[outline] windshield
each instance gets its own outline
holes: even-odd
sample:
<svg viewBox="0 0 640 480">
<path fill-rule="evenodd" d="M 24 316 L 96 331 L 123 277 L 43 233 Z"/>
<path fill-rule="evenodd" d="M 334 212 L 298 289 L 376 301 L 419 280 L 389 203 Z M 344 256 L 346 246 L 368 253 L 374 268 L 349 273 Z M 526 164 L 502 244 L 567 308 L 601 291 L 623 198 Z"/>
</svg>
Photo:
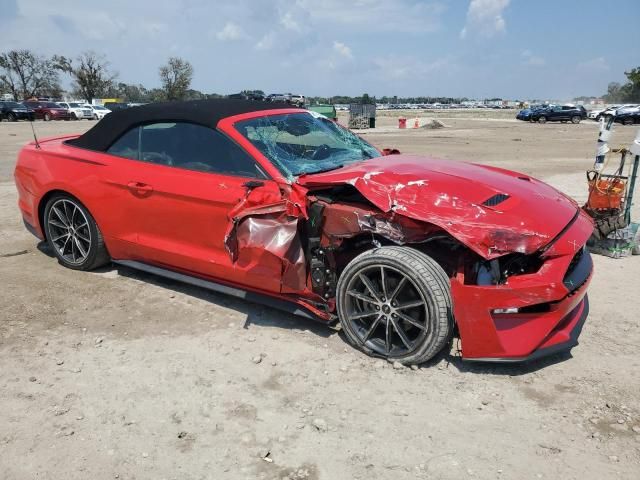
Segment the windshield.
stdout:
<svg viewBox="0 0 640 480">
<path fill-rule="evenodd" d="M 2 102 L 1 104 L 0 102 L 0 106 L 4 105 L 5 107 L 14 108 L 24 108 L 24 106 L 16 102 Z"/>
<path fill-rule="evenodd" d="M 290 179 L 299 175 L 336 169 L 348 164 L 381 156 L 378 150 L 348 130 L 341 127 L 324 116 L 310 112 L 266 116 L 236 123 L 236 128 L 244 136 Z"/>
<path fill-rule="evenodd" d="M 108 110 L 104 107 L 100 106 L 92 106 L 93 109 L 98 110 Z"/>
<path fill-rule="evenodd" d="M 73 108 L 79 108 L 82 106 L 78 103 L 70 103 L 69 106 Z"/>
<path fill-rule="evenodd" d="M 44 104 L 43 102 L 43 107 L 48 108 L 62 108 L 61 106 L 55 103 L 51 102 L 45 102 Z"/>
</svg>

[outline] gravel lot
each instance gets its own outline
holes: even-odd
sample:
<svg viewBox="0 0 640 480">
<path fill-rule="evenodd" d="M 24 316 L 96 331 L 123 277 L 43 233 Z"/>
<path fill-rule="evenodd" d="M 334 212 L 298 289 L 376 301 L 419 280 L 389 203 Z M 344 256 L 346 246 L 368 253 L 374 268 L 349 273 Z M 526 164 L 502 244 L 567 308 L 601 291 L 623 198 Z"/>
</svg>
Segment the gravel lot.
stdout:
<svg viewBox="0 0 640 480">
<path fill-rule="evenodd" d="M 451 354 L 417 370 L 399 368 L 353 351 L 331 328 L 270 309 L 117 267 L 86 274 L 61 268 L 22 226 L 12 174 L 18 148 L 33 137 L 28 123 L 2 123 L 0 129 L 0 476 L 3 480 L 48 479 L 367 479 L 637 479 L 640 468 L 640 376 L 638 300 L 640 257 L 617 260 L 595 257 L 596 273 L 590 291 L 591 313 L 573 355 L 556 357 L 524 367 L 465 364 L 457 358 L 455 344 Z M 587 197 L 584 171 L 592 165 L 598 128 L 595 123 L 539 125 L 513 121 L 514 112 L 438 112 L 447 129 L 369 132 L 365 137 L 377 146 L 511 168 L 542 178 L 582 201 Z M 40 137 L 85 131 L 93 122 L 36 122 Z M 614 142 L 629 145 L 636 129 L 617 126 Z M 397 125 L 398 111 L 380 116 L 380 127 Z"/>
</svg>

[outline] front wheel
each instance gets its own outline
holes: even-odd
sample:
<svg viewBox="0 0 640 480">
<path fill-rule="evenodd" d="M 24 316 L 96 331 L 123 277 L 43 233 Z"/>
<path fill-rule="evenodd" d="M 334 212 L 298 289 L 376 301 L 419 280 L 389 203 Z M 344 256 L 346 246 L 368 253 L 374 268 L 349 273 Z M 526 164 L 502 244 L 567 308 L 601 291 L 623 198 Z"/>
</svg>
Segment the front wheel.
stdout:
<svg viewBox="0 0 640 480">
<path fill-rule="evenodd" d="M 444 271 L 432 258 L 421 252 L 408 247 L 383 247 L 367 251 L 352 260 L 340 275 L 337 291 L 337 308 L 340 321 L 347 338 L 352 345 L 368 354 L 407 364 L 417 364 L 425 362 L 437 355 L 447 344 L 453 332 L 452 304 L 449 279 Z"/>
<path fill-rule="evenodd" d="M 542 124 L 546 123 L 547 121 L 547 117 L 545 116 L 541 116 L 538 118 L 538 122 Z"/>
<path fill-rule="evenodd" d="M 631 118 L 625 118 L 622 123 L 624 124 L 622 125 L 632 125 L 634 124 L 634 120 Z"/>
<path fill-rule="evenodd" d="M 45 113 L 43 118 L 45 122 L 46 121 L 50 121 L 51 119 L 51 118 L 50 114 L 46 113 Z"/>
<path fill-rule="evenodd" d="M 47 202 L 44 214 L 44 223 L 48 245 L 63 266 L 77 270 L 92 270 L 109 262 L 109 256 L 101 233 L 94 219 L 86 208 L 76 199 L 67 195 L 56 195 Z"/>
<path fill-rule="evenodd" d="M 17 121 L 17 119 L 16 115 L 12 112 L 11 112 L 7 114 L 7 119 L 9 122 L 13 122 Z"/>
<path fill-rule="evenodd" d="M 579 124 L 581 120 L 581 117 L 579 116 L 574 116 L 571 118 L 571 122 L 574 124 Z"/>
</svg>

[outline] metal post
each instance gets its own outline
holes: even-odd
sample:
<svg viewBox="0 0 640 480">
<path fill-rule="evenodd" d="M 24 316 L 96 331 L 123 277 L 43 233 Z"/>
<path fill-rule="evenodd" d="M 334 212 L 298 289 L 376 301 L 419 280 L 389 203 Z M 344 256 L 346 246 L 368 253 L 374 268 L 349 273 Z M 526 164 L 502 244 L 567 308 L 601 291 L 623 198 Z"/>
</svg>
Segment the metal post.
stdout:
<svg viewBox="0 0 640 480">
<path fill-rule="evenodd" d="M 640 162 L 640 128 L 630 149 L 631 154 L 634 155 L 634 161 L 631 174 L 628 181 L 627 196 L 625 200 L 625 211 L 624 218 L 627 225 L 631 223 L 631 209 L 633 201 L 634 188 Z"/>
<path fill-rule="evenodd" d="M 597 147 L 596 157 L 594 165 L 594 171 L 600 172 L 603 168 L 606 155 L 609 151 L 608 142 L 612 136 L 613 116 L 609 116 L 607 121 L 603 118 L 601 118 L 599 136 L 597 142 Z"/>
</svg>

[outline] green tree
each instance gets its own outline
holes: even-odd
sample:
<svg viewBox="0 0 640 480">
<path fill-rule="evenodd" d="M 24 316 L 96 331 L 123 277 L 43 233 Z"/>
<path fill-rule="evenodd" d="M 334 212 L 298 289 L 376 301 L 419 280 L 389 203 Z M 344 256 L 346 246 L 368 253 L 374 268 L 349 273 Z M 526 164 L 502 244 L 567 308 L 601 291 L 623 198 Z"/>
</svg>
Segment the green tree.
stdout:
<svg viewBox="0 0 640 480">
<path fill-rule="evenodd" d="M 58 69 L 69 74 L 74 82 L 73 88 L 74 94 L 83 98 L 90 103 L 95 98 L 105 97 L 112 89 L 116 75 L 111 72 L 109 63 L 104 56 L 98 54 L 92 51 L 87 51 L 79 55 L 75 60 L 60 56 L 54 57 Z"/>
<path fill-rule="evenodd" d="M 640 67 L 636 67 L 625 73 L 625 75 L 629 82 L 622 87 L 624 97 L 624 101 L 629 102 L 640 102 Z"/>
<path fill-rule="evenodd" d="M 193 66 L 187 61 L 178 57 L 170 57 L 167 64 L 160 67 L 159 72 L 164 97 L 168 100 L 181 100 L 186 99 L 193 75 Z"/>
<path fill-rule="evenodd" d="M 607 89 L 607 94 L 603 95 L 603 99 L 608 103 L 616 103 L 620 101 L 622 96 L 621 87 L 620 83 L 616 82 L 609 82 Z"/>
<path fill-rule="evenodd" d="M 13 50 L 8 52 L 0 54 L 0 87 L 10 93 L 16 100 L 25 99 L 40 95 L 55 96 L 60 93 L 59 77 L 53 61 L 37 55 L 29 50 Z"/>
</svg>

